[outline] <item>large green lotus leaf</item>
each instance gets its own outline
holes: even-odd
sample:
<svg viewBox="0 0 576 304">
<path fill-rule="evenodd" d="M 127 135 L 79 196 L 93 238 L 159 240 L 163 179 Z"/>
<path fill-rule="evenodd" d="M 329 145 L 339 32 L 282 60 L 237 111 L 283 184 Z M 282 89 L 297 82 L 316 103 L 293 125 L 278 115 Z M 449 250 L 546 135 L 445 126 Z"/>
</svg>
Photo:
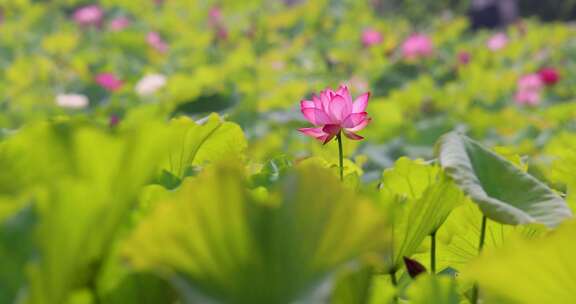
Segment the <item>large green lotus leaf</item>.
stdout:
<svg viewBox="0 0 576 304">
<path fill-rule="evenodd" d="M 576 299 L 574 292 L 576 288 L 576 261 L 574 257 L 576 253 L 576 243 L 574 239 L 576 232 L 576 223 L 571 221 L 562 225 L 555 231 L 544 237 L 537 239 L 512 242 L 500 249 L 486 252 L 462 271 L 462 278 L 466 280 L 477 281 L 480 287 L 480 293 L 487 303 L 573 303 Z"/>
<path fill-rule="evenodd" d="M 544 173 L 553 181 L 566 185 L 567 191 L 567 200 L 573 211 L 576 211 L 576 195 L 573 194 L 576 189 L 576 174 L 574 174 L 576 167 L 576 134 L 566 132 L 562 132 L 550 140 L 545 149 L 545 154 L 553 159 L 552 165 L 550 170 L 544 170 Z"/>
<path fill-rule="evenodd" d="M 357 267 L 351 267 L 343 269 L 336 277 L 333 290 L 330 296 L 330 303 L 335 304 L 350 304 L 355 303 L 360 304 L 369 302 L 371 298 L 372 282 L 374 279 L 374 274 L 373 267 L 366 265 L 353 265 Z"/>
<path fill-rule="evenodd" d="M 398 293 L 395 286 L 391 284 L 389 275 L 375 273 L 374 268 L 370 265 L 353 265 L 357 267 L 347 267 L 339 273 L 331 294 L 329 302 L 335 304 L 374 304 L 387 303 L 392 304 L 397 302 L 396 298 Z"/>
<path fill-rule="evenodd" d="M 53 138 L 49 136 L 48 132 L 66 132 L 66 128 L 60 128 L 45 123 L 41 123 L 26 127 L 16 132 L 10 134 L 0 145 L 0 163 L 2 167 L 0 171 L 0 194 L 6 199 L 9 197 L 15 198 L 23 196 L 27 196 L 28 189 L 38 184 L 49 182 L 55 180 L 48 177 L 58 176 L 72 170 L 67 161 L 57 149 L 62 149 L 67 143 L 59 139 L 55 143 L 51 142 Z M 41 153 L 40 149 L 46 147 L 52 147 L 47 153 Z M 38 168 L 33 166 L 38 164 Z"/>
<path fill-rule="evenodd" d="M 150 122 L 136 128 L 123 130 L 115 134 L 92 127 L 63 122 L 34 125 L 20 131 L 7 143 L 16 167 L 14 179 L 23 187 L 20 191 L 28 194 L 34 203 L 33 208 L 37 221 L 34 226 L 35 236 L 34 257 L 26 267 L 28 282 L 27 292 L 22 294 L 24 303 L 61 303 L 67 300 L 71 293 L 92 283 L 105 254 L 115 237 L 116 232 L 126 217 L 142 185 L 146 183 L 167 154 L 167 148 L 171 143 L 170 134 L 162 124 Z"/>
<path fill-rule="evenodd" d="M 436 181 L 437 176 L 440 169 L 436 166 L 432 166 L 421 160 L 412 160 L 406 157 L 400 157 L 395 163 L 393 168 L 388 169 L 383 172 L 382 189 L 384 192 L 388 192 L 395 195 L 402 195 L 414 199 L 420 198 L 425 190 Z"/>
<path fill-rule="evenodd" d="M 551 189 L 535 178 L 519 169 L 511 162 L 487 149 L 478 143 L 459 133 L 454 132 L 444 135 L 438 142 L 438 154 L 439 162 L 446 172 L 479 207 L 487 217 L 500 223 L 514 225 L 530 223 L 542 223 L 552 228 L 573 215 L 572 214 L 565 201 Z"/>
<path fill-rule="evenodd" d="M 147 272 L 136 272 L 124 262 L 124 257 L 119 253 L 122 247 L 120 241 L 108 253 L 109 257 L 103 266 L 99 276 L 99 280 L 100 302 L 108 304 L 137 303 L 148 303 L 152 304 L 157 303 L 173 303 L 178 300 L 178 295 L 172 286 L 169 281 L 153 273 Z M 128 230 L 123 231 L 128 233 Z"/>
<path fill-rule="evenodd" d="M 451 212 L 463 199 L 463 194 L 453 182 L 436 166 L 427 164 L 422 161 L 409 159 L 404 157 L 397 161 L 394 168 L 388 169 L 384 172 L 382 181 L 380 201 L 384 206 L 393 229 L 389 231 L 393 240 L 393 245 L 385 255 L 385 272 L 400 268 L 404 256 L 410 256 L 415 253 L 425 238 L 439 228 Z"/>
<path fill-rule="evenodd" d="M 169 127 L 171 131 L 180 140 L 171 149 L 170 156 L 165 167 L 171 174 L 180 179 L 186 176 L 190 167 L 203 164 L 220 159 L 226 156 L 235 155 L 242 155 L 247 146 L 247 142 L 241 129 L 237 124 L 223 121 L 218 115 L 213 114 L 200 124 L 187 117 L 180 117 L 171 121 Z"/>
<path fill-rule="evenodd" d="M 445 276 L 420 275 L 416 279 L 407 289 L 407 295 L 409 299 L 409 303 L 418 304 L 434 303 L 435 304 L 456 304 L 460 303 L 460 299 L 455 279 L 450 276 Z"/>
<path fill-rule="evenodd" d="M 112 304 L 121 304 L 132 303 L 145 304 L 172 303 L 177 301 L 177 294 L 166 281 L 152 274 L 142 273 L 131 273 L 122 276 L 120 281 L 115 288 L 106 293 L 102 298 L 104 299 L 103 303 Z"/>
<path fill-rule="evenodd" d="M 478 256 L 481 224 L 483 214 L 474 203 L 466 203 L 454 209 L 442 227 L 438 232 L 437 237 L 437 269 L 443 269 L 449 267 L 459 270 L 470 261 L 474 259 Z M 486 231 L 484 246 L 485 249 L 499 248 L 514 239 L 531 239 L 539 236 L 548 231 L 547 226 L 534 224 L 513 226 L 487 220 Z M 418 255 L 419 259 L 427 265 L 430 258 L 428 253 Z"/>
<path fill-rule="evenodd" d="M 344 184 L 355 187 L 358 187 L 360 183 L 360 177 L 362 176 L 363 172 L 362 168 L 352 160 L 345 158 L 343 160 L 343 170 Z M 339 164 L 337 159 L 333 159 L 320 157 L 310 157 L 300 161 L 300 163 L 304 165 L 308 164 L 331 169 L 335 176 L 339 176 Z"/>
<path fill-rule="evenodd" d="M 25 282 L 25 274 L 22 270 L 30 257 L 33 247 L 33 231 L 35 220 L 35 216 L 32 208 L 23 208 L 4 221 L 0 222 L 0 303 L 14 303 L 19 290 Z"/>
<path fill-rule="evenodd" d="M 207 302 L 244 303 L 287 303 L 314 295 L 320 283 L 340 266 L 371 250 L 381 250 L 388 244 L 385 238 L 387 226 L 370 201 L 356 196 L 351 190 L 345 188 L 330 171 L 314 166 L 300 166 L 284 178 L 268 194 L 255 196 L 248 188 L 240 167 L 230 164 L 221 164 L 208 167 L 196 177 L 187 179 L 171 198 L 157 204 L 157 209 L 144 219 L 126 244 L 125 252 L 132 264 L 140 269 L 154 269 L 170 277 L 188 303 Z"/>
<path fill-rule="evenodd" d="M 278 181 L 293 165 L 292 160 L 285 155 L 279 155 L 269 160 L 259 169 L 258 173 L 253 174 L 250 178 L 251 183 L 253 187 L 263 186 L 265 187 L 269 187 Z"/>
</svg>

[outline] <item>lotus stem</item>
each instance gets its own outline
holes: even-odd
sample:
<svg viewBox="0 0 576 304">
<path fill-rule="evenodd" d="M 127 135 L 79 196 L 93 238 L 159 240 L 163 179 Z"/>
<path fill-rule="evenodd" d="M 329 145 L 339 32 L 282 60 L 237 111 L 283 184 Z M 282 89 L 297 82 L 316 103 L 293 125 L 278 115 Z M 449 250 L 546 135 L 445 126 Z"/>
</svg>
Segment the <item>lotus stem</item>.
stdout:
<svg viewBox="0 0 576 304">
<path fill-rule="evenodd" d="M 397 286 L 397 284 L 396 271 L 394 270 L 392 271 L 391 271 L 389 275 L 390 275 L 391 281 L 394 286 Z"/>
<path fill-rule="evenodd" d="M 484 246 L 486 230 L 487 222 L 487 217 L 483 214 L 482 220 L 480 233 L 480 237 L 478 249 L 478 250 L 479 255 L 482 251 Z M 479 288 L 478 284 L 475 284 L 473 289 L 472 298 L 472 302 L 473 304 L 477 304 L 479 301 Z"/>
<path fill-rule="evenodd" d="M 430 259 L 431 274 L 436 274 L 436 231 L 435 231 L 430 234 L 431 240 Z"/>
<path fill-rule="evenodd" d="M 485 216 L 482 217 L 482 222 L 481 227 L 479 244 L 478 251 L 480 254 L 482 251 L 484 246 L 486 230 L 487 222 L 487 217 Z"/>
<path fill-rule="evenodd" d="M 338 141 L 339 153 L 339 170 L 340 180 L 343 181 L 343 149 L 341 133 L 340 131 L 336 137 L 337 143 Z"/>
<path fill-rule="evenodd" d="M 391 282 L 392 284 L 395 288 L 396 289 L 398 284 L 396 276 L 396 270 L 391 270 L 389 274 L 391 279 Z M 393 303 L 398 303 L 398 297 L 396 293 L 393 298 Z"/>
</svg>

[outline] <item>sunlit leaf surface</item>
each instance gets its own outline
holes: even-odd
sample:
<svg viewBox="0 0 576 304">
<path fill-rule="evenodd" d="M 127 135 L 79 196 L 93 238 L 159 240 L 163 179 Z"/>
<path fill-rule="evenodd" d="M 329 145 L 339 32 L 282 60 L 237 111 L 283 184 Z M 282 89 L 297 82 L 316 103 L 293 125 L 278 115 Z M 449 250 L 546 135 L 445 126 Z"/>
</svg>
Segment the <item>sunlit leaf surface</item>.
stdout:
<svg viewBox="0 0 576 304">
<path fill-rule="evenodd" d="M 287 302 L 313 297 L 324 280 L 328 278 L 334 268 L 352 260 L 367 252 L 387 247 L 385 222 L 371 202 L 356 196 L 349 190 L 343 189 L 334 175 L 315 166 L 304 166 L 289 174 L 278 186 L 273 189 L 265 200 L 258 200 L 247 190 L 239 167 L 227 164 L 210 167 L 197 177 L 188 179 L 173 197 L 161 203 L 149 217 L 144 219 L 126 246 L 127 257 L 139 268 L 155 270 L 167 274 L 190 302 L 205 299 L 238 303 L 258 303 Z"/>
<path fill-rule="evenodd" d="M 572 214 L 565 201 L 556 193 L 546 185 L 517 167 L 512 163 L 487 149 L 478 143 L 458 133 L 450 133 L 443 136 L 438 145 L 438 155 L 440 163 L 447 173 L 471 198 L 478 205 L 485 215 L 494 220 L 506 224 L 512 224 L 541 223 L 551 227 L 556 226 Z"/>
</svg>

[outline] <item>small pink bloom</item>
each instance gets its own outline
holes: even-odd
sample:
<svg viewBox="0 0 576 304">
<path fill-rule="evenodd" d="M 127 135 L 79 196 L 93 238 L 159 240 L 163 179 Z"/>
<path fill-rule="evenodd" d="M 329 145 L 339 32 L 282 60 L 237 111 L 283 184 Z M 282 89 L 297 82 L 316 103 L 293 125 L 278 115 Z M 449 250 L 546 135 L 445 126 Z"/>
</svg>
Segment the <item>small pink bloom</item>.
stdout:
<svg viewBox="0 0 576 304">
<path fill-rule="evenodd" d="M 365 47 L 368 47 L 382 43 L 383 39 L 383 37 L 381 33 L 373 29 L 367 29 L 362 32 L 362 42 Z"/>
<path fill-rule="evenodd" d="M 222 12 L 219 6 L 212 6 L 209 11 L 208 14 L 208 22 L 210 26 L 216 26 L 221 24 L 222 20 Z"/>
<path fill-rule="evenodd" d="M 519 79 L 517 84 L 519 89 L 522 90 L 538 90 L 542 89 L 543 85 L 543 83 L 538 74 L 531 73 L 523 76 Z"/>
<path fill-rule="evenodd" d="M 493 51 L 497 51 L 503 48 L 507 45 L 509 40 L 507 35 L 504 33 L 496 33 L 488 39 L 487 43 L 487 47 L 491 50 Z"/>
<path fill-rule="evenodd" d="M 73 18 L 76 23 L 81 26 L 99 26 L 103 18 L 104 14 L 103 10 L 97 5 L 89 5 L 77 9 L 73 14 Z"/>
<path fill-rule="evenodd" d="M 316 138 L 325 144 L 342 132 L 349 138 L 355 140 L 360 140 L 364 138 L 356 133 L 366 127 L 370 120 L 366 111 L 370 93 L 368 92 L 361 95 L 353 101 L 347 86 L 341 85 L 336 92 L 330 89 L 320 92 L 320 96 L 313 95 L 311 100 L 301 100 L 301 111 L 306 119 L 316 127 L 310 128 L 302 128 L 298 130 L 306 135 Z"/>
<path fill-rule="evenodd" d="M 124 29 L 129 26 L 131 22 L 129 18 L 122 16 L 123 17 L 118 17 L 112 20 L 111 20 L 109 25 L 111 30 L 114 31 L 120 31 Z"/>
<path fill-rule="evenodd" d="M 122 87 L 123 83 L 120 79 L 117 78 L 114 74 L 110 73 L 100 73 L 102 74 L 98 74 L 95 78 L 96 83 L 98 84 L 105 89 L 109 91 L 116 91 Z"/>
<path fill-rule="evenodd" d="M 517 91 L 514 97 L 515 100 L 517 104 L 524 105 L 535 105 L 539 104 L 541 99 L 541 95 L 540 92 L 536 91 Z"/>
<path fill-rule="evenodd" d="M 543 83 L 548 86 L 551 86 L 555 84 L 559 81 L 560 77 L 559 73 L 558 72 L 555 68 L 545 67 L 538 71 L 538 74 Z"/>
<path fill-rule="evenodd" d="M 433 53 L 433 44 L 431 40 L 427 35 L 417 33 L 412 35 L 405 40 L 402 45 L 402 53 L 404 58 L 410 60 L 427 57 L 430 57 Z"/>
<path fill-rule="evenodd" d="M 218 26 L 216 30 L 216 37 L 220 40 L 227 40 L 228 36 L 228 30 L 223 26 Z"/>
<path fill-rule="evenodd" d="M 466 65 L 470 62 L 471 58 L 471 57 L 470 53 L 464 51 L 459 53 L 458 54 L 458 63 L 461 65 Z"/>
<path fill-rule="evenodd" d="M 533 73 L 522 76 L 517 83 L 517 91 L 514 98 L 517 103 L 523 105 L 536 105 L 540 102 L 541 96 L 541 91 L 543 87 L 544 83 L 543 82 L 538 74 Z"/>
<path fill-rule="evenodd" d="M 148 44 L 159 52 L 161 53 L 165 53 L 168 49 L 168 45 L 167 44 L 162 38 L 159 33 L 155 32 L 149 32 L 147 35 L 146 40 Z"/>
<path fill-rule="evenodd" d="M 114 127 L 118 125 L 120 122 L 120 117 L 117 115 L 114 114 L 110 116 L 109 121 L 109 125 L 110 127 Z"/>
</svg>

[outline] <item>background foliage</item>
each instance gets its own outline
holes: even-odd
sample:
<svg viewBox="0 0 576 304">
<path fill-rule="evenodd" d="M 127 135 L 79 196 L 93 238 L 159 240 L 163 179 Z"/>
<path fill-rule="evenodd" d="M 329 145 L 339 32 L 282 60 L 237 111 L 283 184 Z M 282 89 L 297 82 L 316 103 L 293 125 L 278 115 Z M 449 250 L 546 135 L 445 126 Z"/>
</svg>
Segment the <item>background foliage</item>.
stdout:
<svg viewBox="0 0 576 304">
<path fill-rule="evenodd" d="M 564 23 L 545 23 L 529 18 L 505 28 L 472 32 L 465 16 L 466 1 L 387 1 L 382 9 L 370 1 L 200 1 L 176 0 L 154 1 L 104 0 L 97 2 L 103 16 L 94 24 L 80 24 L 74 13 L 93 1 L 0 1 L 0 303 L 451 303 L 474 302 L 475 292 L 484 303 L 569 303 L 574 301 L 575 244 L 573 219 L 576 164 L 574 26 Z M 325 88 L 347 83 L 354 96 L 371 91 L 368 112 L 373 121 L 362 133 L 364 141 L 345 141 L 344 181 L 338 180 L 338 151 L 335 144 L 321 145 L 295 131 L 306 124 L 298 111 L 299 101 Z M 537 102 L 527 103 L 518 98 L 524 76 L 540 74 L 543 68 L 553 69 L 557 78 L 553 83 L 540 83 Z M 413 58 L 406 57 L 405 42 L 417 32 L 431 39 L 432 52 Z M 380 33 L 380 41 L 368 44 L 362 37 L 368 29 Z M 500 49 L 489 46 L 497 33 L 507 40 Z M 442 12 L 448 2 L 455 9 L 451 15 Z M 120 18 L 128 22 L 120 28 L 112 24 Z"/>
</svg>

